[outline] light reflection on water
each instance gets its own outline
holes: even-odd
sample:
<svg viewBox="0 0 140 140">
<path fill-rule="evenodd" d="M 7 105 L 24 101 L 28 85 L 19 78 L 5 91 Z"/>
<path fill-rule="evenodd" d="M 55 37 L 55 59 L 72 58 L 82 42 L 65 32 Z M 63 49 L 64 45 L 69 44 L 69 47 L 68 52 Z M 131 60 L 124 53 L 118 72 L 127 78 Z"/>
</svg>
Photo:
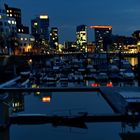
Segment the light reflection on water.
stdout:
<svg viewBox="0 0 140 140">
<path fill-rule="evenodd" d="M 41 98 L 40 100 L 41 95 L 37 96 L 34 94 L 28 95 L 24 97 L 24 111 L 19 113 L 26 113 L 24 114 L 33 113 L 41 113 L 49 115 L 75 115 L 79 113 L 77 112 L 87 112 L 90 114 L 95 114 L 93 115 L 102 114 L 108 114 L 113 113 L 111 109 L 107 103 L 104 100 L 101 95 L 97 92 L 91 93 L 93 92 L 83 93 L 78 93 L 74 92 L 76 93 L 51 93 L 51 98 L 52 98 L 50 103 L 47 103 L 41 102 Z M 119 135 L 121 131 L 121 123 L 87 123 L 88 129 L 73 128 L 60 126 L 56 128 L 49 124 L 37 125 L 12 125 L 10 128 L 10 140 L 23 140 L 27 139 L 34 140 L 42 139 L 55 140 L 59 139 L 64 140 L 64 139 L 71 140 L 85 140 L 85 139 L 89 140 L 96 139 L 94 140 L 106 139 L 119 140 L 121 139 Z"/>
<path fill-rule="evenodd" d="M 126 58 L 132 66 L 134 66 L 138 64 L 138 58 L 136 57 L 130 57 L 132 58 L 129 57 L 127 58 Z"/>
<path fill-rule="evenodd" d="M 25 97 L 25 113 L 44 113 L 48 114 L 58 112 L 56 113 L 61 113 L 63 114 L 67 112 L 67 114 L 70 109 L 72 113 L 73 112 L 77 112 L 79 108 L 79 111 L 87 112 L 92 113 L 107 113 L 111 111 L 106 103 L 102 97 L 99 93 L 93 93 L 89 92 L 85 93 L 80 93 L 74 92 L 72 93 L 51 93 L 51 98 L 52 98 L 50 103 L 47 103 L 41 102 L 40 96 L 34 96 L 33 94 Z"/>
</svg>

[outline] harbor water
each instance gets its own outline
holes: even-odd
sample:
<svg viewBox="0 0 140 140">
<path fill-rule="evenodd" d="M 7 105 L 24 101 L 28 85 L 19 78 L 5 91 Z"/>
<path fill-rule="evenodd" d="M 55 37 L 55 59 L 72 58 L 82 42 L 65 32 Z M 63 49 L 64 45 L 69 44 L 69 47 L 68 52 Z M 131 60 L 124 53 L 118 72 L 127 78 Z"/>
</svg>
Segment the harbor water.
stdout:
<svg viewBox="0 0 140 140">
<path fill-rule="evenodd" d="M 108 139 L 113 140 L 136 139 L 140 139 L 140 128 L 139 123 L 136 123 L 134 128 L 131 123 L 127 122 L 87 122 L 83 125 L 77 125 L 58 123 L 41 123 L 37 122 L 32 123 L 29 121 L 28 123 L 23 121 L 18 124 L 18 121 L 9 122 L 9 118 L 15 116 L 19 115 L 26 116 L 31 115 L 36 116 L 41 115 L 52 116 L 68 116 L 72 117 L 89 115 L 96 116 L 100 115 L 100 116 L 109 114 L 110 115 L 114 115 L 114 112 L 110 106 L 101 95 L 100 92 L 95 91 L 91 92 L 83 92 L 16 92 L 12 92 L 1 94 L 0 98 L 1 118 L 1 125 L 8 123 L 4 128 L 0 129 L 0 140 L 23 140 L 27 139 L 32 140 L 42 140 L 46 139 L 51 140 L 55 140 L 59 139 L 64 140 L 89 140 L 93 139 L 98 140 L 104 140 Z M 54 78 L 51 82 L 46 78 L 42 79 L 43 82 L 38 81 L 38 68 L 32 69 L 37 71 L 36 78 L 35 80 L 33 76 L 31 79 L 30 86 L 32 88 L 47 87 L 56 88 L 62 87 L 60 88 L 74 87 L 78 88 L 83 87 L 100 87 L 104 86 L 127 87 L 138 87 L 139 85 L 137 79 L 121 79 L 121 81 L 117 80 L 113 81 L 102 79 L 100 83 L 94 78 L 92 79 L 80 79 L 81 77 L 75 82 L 71 81 L 67 81 L 65 76 L 57 73 L 58 78 L 55 82 Z M 128 59 L 131 65 L 137 65 L 137 59 Z M 19 83 L 10 87 L 16 87 L 18 88 L 25 85 L 29 81 L 27 81 L 19 85 Z M 46 70 L 41 66 L 42 73 Z M 56 70 L 58 67 L 52 67 Z M 48 68 L 50 64 L 46 64 Z M 73 69 L 77 69 L 76 65 Z M 81 66 L 79 70 L 81 72 Z M 65 67 L 68 69 L 70 67 Z M 47 72 L 51 70 L 47 70 Z"/>
<path fill-rule="evenodd" d="M 14 113 L 14 108 L 16 108 L 17 107 L 13 107 L 13 112 L 12 114 L 36 114 L 57 115 L 77 115 L 80 113 L 86 113 L 95 115 L 100 114 L 113 114 L 113 112 L 109 106 L 98 92 L 93 92 L 95 93 L 89 92 L 78 93 L 74 92 L 76 93 L 48 93 L 38 94 L 34 93 L 22 95 L 21 99 L 22 101 L 22 108 L 21 112 L 20 109 L 15 111 Z M 51 124 L 40 124 L 36 125 L 32 124 L 27 125 L 21 124 L 23 125 L 12 124 L 8 129 L 10 130 L 4 130 L 8 132 L 7 133 L 7 134 L 2 131 L 1 138 L 3 137 L 3 140 L 8 134 L 9 138 L 5 139 L 8 140 L 17 140 L 32 139 L 36 140 L 41 139 L 46 139 L 51 140 L 62 139 L 62 140 L 66 139 L 71 140 L 71 139 L 76 140 L 83 140 L 88 139 L 86 140 L 96 139 L 94 140 L 106 139 L 121 140 L 121 138 L 120 133 L 124 133 L 123 126 L 124 128 L 123 123 L 119 122 L 114 122 L 110 123 L 106 122 L 103 123 L 99 122 L 98 123 L 94 122 L 95 123 L 86 123 L 87 128 L 80 128 L 65 126 L 54 126 Z M 44 95 L 44 97 L 49 96 L 51 98 L 49 102 L 43 102 L 42 99 Z M 131 131 L 132 132 L 136 132 L 128 125 L 126 128 L 125 132 Z M 135 129 L 139 130 L 139 126 Z"/>
</svg>

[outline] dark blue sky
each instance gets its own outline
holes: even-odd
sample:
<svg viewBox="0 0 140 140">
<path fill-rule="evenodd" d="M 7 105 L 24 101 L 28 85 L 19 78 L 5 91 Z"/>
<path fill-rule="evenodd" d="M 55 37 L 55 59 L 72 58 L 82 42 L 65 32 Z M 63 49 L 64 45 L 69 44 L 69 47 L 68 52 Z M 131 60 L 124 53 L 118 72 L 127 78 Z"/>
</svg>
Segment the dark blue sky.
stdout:
<svg viewBox="0 0 140 140">
<path fill-rule="evenodd" d="M 62 41 L 66 40 L 73 41 L 75 40 L 75 36 L 76 26 L 81 24 L 92 25 L 112 25 L 113 27 L 113 34 L 126 35 L 131 35 L 134 30 L 140 29 L 140 0 L 116 0 L 118 1 L 110 0 L 5 0 L 5 2 L 11 6 L 19 8 L 22 10 L 23 22 L 26 25 L 30 25 L 30 20 L 36 16 L 37 15 L 42 13 L 46 13 L 49 15 L 50 19 L 50 26 L 56 26 L 59 28 L 60 36 L 60 40 Z M 90 40 L 94 37 L 91 35 L 93 31 L 90 31 Z"/>
</svg>

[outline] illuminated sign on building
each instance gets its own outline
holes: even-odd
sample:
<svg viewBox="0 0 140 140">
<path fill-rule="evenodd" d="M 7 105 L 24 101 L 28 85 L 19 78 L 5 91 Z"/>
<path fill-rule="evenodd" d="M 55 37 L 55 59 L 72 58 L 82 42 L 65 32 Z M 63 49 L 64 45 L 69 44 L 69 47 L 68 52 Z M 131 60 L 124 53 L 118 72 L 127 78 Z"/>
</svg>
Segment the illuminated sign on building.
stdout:
<svg viewBox="0 0 140 140">
<path fill-rule="evenodd" d="M 112 29 L 112 26 L 89 26 L 89 28 L 100 29 Z"/>
<path fill-rule="evenodd" d="M 48 15 L 40 15 L 40 17 L 38 18 L 43 19 L 48 19 Z"/>
</svg>

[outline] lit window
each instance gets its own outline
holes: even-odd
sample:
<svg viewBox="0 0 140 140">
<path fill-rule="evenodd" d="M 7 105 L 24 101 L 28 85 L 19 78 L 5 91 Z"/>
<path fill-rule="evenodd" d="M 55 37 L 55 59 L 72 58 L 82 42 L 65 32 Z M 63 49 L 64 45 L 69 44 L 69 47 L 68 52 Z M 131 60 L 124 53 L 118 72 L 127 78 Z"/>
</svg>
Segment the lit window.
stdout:
<svg viewBox="0 0 140 140">
<path fill-rule="evenodd" d="M 12 17 L 12 14 L 10 14 L 10 17 Z"/>
<path fill-rule="evenodd" d="M 8 23 L 11 24 L 11 22 L 12 21 L 8 20 Z"/>
<path fill-rule="evenodd" d="M 9 10 L 7 10 L 7 13 L 9 13 Z"/>
<path fill-rule="evenodd" d="M 19 32 L 22 30 L 18 29 Z"/>
<path fill-rule="evenodd" d="M 25 38 L 25 41 L 27 41 L 27 38 Z"/>
<path fill-rule="evenodd" d="M 55 42 L 55 45 L 58 46 L 58 42 Z"/>
<path fill-rule="evenodd" d="M 23 40 L 23 38 L 20 39 Z"/>
<path fill-rule="evenodd" d="M 48 15 L 40 15 L 40 19 L 48 19 Z"/>
<path fill-rule="evenodd" d="M 37 26 L 39 24 L 36 22 L 35 21 L 34 26 Z"/>
<path fill-rule="evenodd" d="M 0 20 L 2 18 L 1 14 L 0 16 Z"/>
<path fill-rule="evenodd" d="M 47 96 L 49 97 L 44 97 L 42 98 L 42 102 L 50 103 L 49 102 L 51 101 L 51 97 Z"/>
<path fill-rule="evenodd" d="M 16 22 L 12 21 L 12 25 L 13 24 Z"/>
<path fill-rule="evenodd" d="M 30 38 L 30 41 L 35 41 L 35 39 L 34 38 Z"/>
<path fill-rule="evenodd" d="M 17 105 L 19 104 L 15 103 L 15 107 L 19 106 Z"/>
</svg>

